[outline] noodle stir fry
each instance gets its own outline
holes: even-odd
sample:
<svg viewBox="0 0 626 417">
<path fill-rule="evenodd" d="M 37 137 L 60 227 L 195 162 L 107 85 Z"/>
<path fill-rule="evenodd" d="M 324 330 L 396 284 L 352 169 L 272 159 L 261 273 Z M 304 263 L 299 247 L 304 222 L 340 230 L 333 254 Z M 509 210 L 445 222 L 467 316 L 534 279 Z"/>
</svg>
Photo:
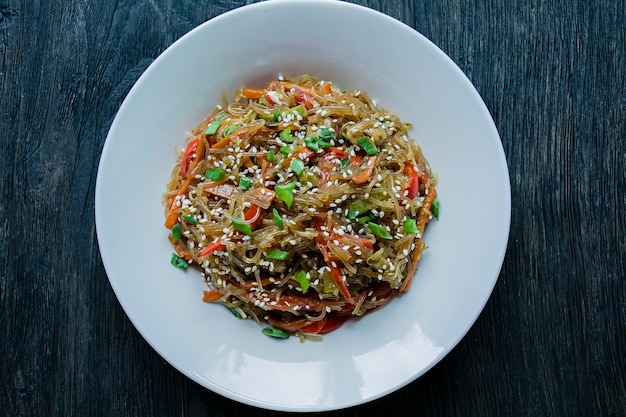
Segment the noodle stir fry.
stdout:
<svg viewBox="0 0 626 417">
<path fill-rule="evenodd" d="M 410 125 L 401 122 L 395 114 L 378 106 L 362 91 L 344 91 L 334 84 L 304 75 L 293 80 L 281 77 L 262 89 L 241 87 L 231 102 L 221 105 L 192 131 L 190 141 L 172 172 L 164 199 L 169 238 L 174 247 L 173 264 L 185 269 L 190 265 L 197 265 L 208 285 L 203 301 L 223 303 L 238 317 L 269 322 L 264 334 L 277 337 L 318 335 L 334 330 L 352 316 L 359 316 L 389 302 L 391 298 L 408 290 L 425 245 L 422 238 L 426 226 L 438 213 L 434 176 L 417 143 L 407 135 Z"/>
</svg>

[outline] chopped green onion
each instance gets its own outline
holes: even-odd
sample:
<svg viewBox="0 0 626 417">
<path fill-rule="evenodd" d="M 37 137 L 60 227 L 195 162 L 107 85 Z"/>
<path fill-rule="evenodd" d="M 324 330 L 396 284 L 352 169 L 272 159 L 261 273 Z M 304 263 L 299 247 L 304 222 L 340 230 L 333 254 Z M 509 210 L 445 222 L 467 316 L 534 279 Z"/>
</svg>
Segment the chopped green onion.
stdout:
<svg viewBox="0 0 626 417">
<path fill-rule="evenodd" d="M 370 221 L 371 219 L 371 217 L 369 216 L 363 216 L 356 219 L 359 224 L 362 224 Z"/>
<path fill-rule="evenodd" d="M 384 239 L 392 239 L 392 236 L 386 228 L 375 223 L 371 222 L 367 222 L 367 224 L 372 232 L 375 236 Z"/>
<path fill-rule="evenodd" d="M 252 180 L 244 176 L 241 176 L 239 182 L 239 188 L 241 188 L 243 190 L 248 190 L 252 182 Z"/>
<path fill-rule="evenodd" d="M 291 162 L 289 168 L 293 171 L 298 175 L 302 174 L 304 170 L 304 162 L 297 158 L 293 158 Z"/>
<path fill-rule="evenodd" d="M 271 250 L 266 256 L 267 259 L 276 260 L 285 260 L 287 257 L 289 253 L 287 252 L 276 249 Z"/>
<path fill-rule="evenodd" d="M 321 127 L 319 130 L 319 134 L 322 140 L 328 141 L 327 142 L 335 139 L 335 135 L 326 127 Z"/>
<path fill-rule="evenodd" d="M 347 217 L 348 217 L 349 220 L 353 220 L 357 218 L 360 213 L 357 211 L 350 211 Z"/>
<path fill-rule="evenodd" d="M 220 113 L 215 117 L 215 121 L 220 121 L 220 122 L 226 117 L 230 114 L 226 113 Z"/>
<path fill-rule="evenodd" d="M 280 112 L 279 108 L 277 108 L 274 110 L 273 117 L 273 121 L 278 121 L 279 115 L 280 117 Z"/>
<path fill-rule="evenodd" d="M 239 126 L 237 125 L 230 125 L 226 127 L 223 132 L 223 136 L 226 137 L 232 134 Z"/>
<path fill-rule="evenodd" d="M 345 140 L 349 140 L 349 138 L 346 132 L 342 132 L 341 134 L 342 136 Z"/>
<path fill-rule="evenodd" d="M 299 284 L 302 290 L 302 293 L 306 293 L 310 285 L 309 279 L 307 278 L 306 274 L 302 269 L 295 277 L 295 279 Z"/>
<path fill-rule="evenodd" d="M 434 218 L 438 220 L 439 218 L 439 199 L 437 198 L 435 198 L 432 203 L 431 206 L 431 212 Z"/>
<path fill-rule="evenodd" d="M 199 221 L 194 218 L 194 217 L 186 215 L 182 215 L 183 218 L 187 223 L 196 225 L 199 224 Z"/>
<path fill-rule="evenodd" d="M 226 170 L 223 168 L 209 168 L 205 173 L 205 177 L 212 180 L 216 181 L 220 180 Z"/>
<path fill-rule="evenodd" d="M 403 224 L 403 231 L 408 234 L 419 234 L 419 228 L 417 227 L 416 220 L 414 219 L 407 219 Z"/>
<path fill-rule="evenodd" d="M 206 135 L 214 135 L 218 130 L 221 123 L 219 120 L 216 120 L 211 123 L 210 123 L 205 132 Z"/>
<path fill-rule="evenodd" d="M 293 143 L 295 139 L 291 134 L 291 126 L 287 127 L 287 128 L 280 132 L 279 136 L 282 141 L 288 143 Z"/>
<path fill-rule="evenodd" d="M 289 155 L 291 151 L 291 148 L 288 146 L 281 146 L 280 149 L 280 153 L 284 154 L 285 155 Z"/>
<path fill-rule="evenodd" d="M 357 143 L 359 144 L 368 155 L 374 155 L 378 153 L 378 151 L 376 147 L 370 140 L 370 139 L 365 136 L 364 136 L 357 139 Z"/>
<path fill-rule="evenodd" d="M 235 229 L 247 235 L 252 236 L 252 230 L 251 225 L 247 222 L 246 221 L 234 216 L 231 216 L 231 221 L 233 225 L 234 229 Z"/>
<path fill-rule="evenodd" d="M 273 162 L 276 156 L 274 152 L 273 151 L 269 151 L 266 156 L 267 161 L 269 162 Z"/>
<path fill-rule="evenodd" d="M 288 339 L 290 335 L 286 332 L 280 329 L 272 327 L 265 327 L 262 331 L 263 334 L 270 337 L 280 339 Z"/>
<path fill-rule="evenodd" d="M 172 238 L 174 242 L 177 242 L 181 237 L 182 236 L 181 231 L 181 226 L 179 222 L 172 227 L 171 232 Z"/>
<path fill-rule="evenodd" d="M 276 209 L 277 208 L 273 208 L 273 216 L 275 224 L 277 225 L 279 229 L 283 229 L 283 221 L 280 215 Z"/>
<path fill-rule="evenodd" d="M 172 253 L 171 261 L 170 261 L 172 265 L 178 268 L 183 270 L 187 270 L 189 265 L 187 261 L 180 257 L 175 253 Z"/>
<path fill-rule="evenodd" d="M 311 137 L 306 137 L 304 140 L 305 145 L 311 149 L 312 150 L 317 152 L 320 148 L 324 148 L 329 147 L 332 145 L 328 142 L 324 141 L 317 137 L 313 136 Z"/>
<path fill-rule="evenodd" d="M 277 197 L 284 201 L 288 208 L 290 208 L 293 202 L 294 198 L 293 190 L 294 190 L 296 186 L 296 182 L 293 182 L 285 184 L 277 185 L 275 188 L 275 192 Z"/>
<path fill-rule="evenodd" d="M 342 158 L 340 162 L 340 169 L 344 169 L 348 167 L 349 165 L 349 160 L 345 158 Z"/>
<path fill-rule="evenodd" d="M 233 307 L 228 307 L 228 310 L 236 317 L 240 319 L 244 319 L 243 318 L 241 314 L 238 309 L 237 309 Z"/>
<path fill-rule="evenodd" d="M 297 105 L 291 109 L 291 112 L 294 114 L 298 114 L 304 119 L 308 117 L 308 113 L 304 105 Z"/>
</svg>

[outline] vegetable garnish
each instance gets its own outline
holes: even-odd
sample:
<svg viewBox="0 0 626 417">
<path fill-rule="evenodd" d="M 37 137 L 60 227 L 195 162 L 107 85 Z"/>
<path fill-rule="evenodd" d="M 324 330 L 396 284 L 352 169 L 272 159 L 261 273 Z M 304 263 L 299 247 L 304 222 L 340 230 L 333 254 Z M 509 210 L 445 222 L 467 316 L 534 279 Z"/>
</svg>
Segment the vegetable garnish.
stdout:
<svg viewBox="0 0 626 417">
<path fill-rule="evenodd" d="M 367 224 L 374 235 L 377 237 L 388 240 L 393 238 L 393 237 L 388 230 L 384 227 L 370 221 Z"/>
<path fill-rule="evenodd" d="M 212 180 L 216 181 L 220 180 L 225 172 L 225 168 L 209 168 L 205 173 L 205 177 Z"/>
<path fill-rule="evenodd" d="M 282 131 L 281 131 L 279 135 L 281 140 L 286 143 L 292 143 L 296 140 L 295 139 L 291 134 L 291 126 L 288 127 Z"/>
<path fill-rule="evenodd" d="M 229 136 L 237 130 L 239 126 L 237 125 L 228 125 L 223 131 L 223 136 L 225 137 Z"/>
<path fill-rule="evenodd" d="M 247 190 L 249 189 L 251 184 L 252 184 L 252 180 L 244 176 L 241 176 L 239 180 L 239 188 L 241 188 L 243 190 Z"/>
<path fill-rule="evenodd" d="M 407 219 L 403 224 L 403 231 L 408 234 L 419 234 L 419 230 L 415 219 Z"/>
<path fill-rule="evenodd" d="M 175 253 L 172 253 L 171 260 L 171 264 L 176 267 L 183 270 L 187 270 L 189 265 L 189 263 Z"/>
<path fill-rule="evenodd" d="M 237 309 L 233 307 L 228 307 L 228 309 L 235 317 L 239 319 L 243 319 L 242 315 L 241 314 L 238 309 Z"/>
<path fill-rule="evenodd" d="M 431 212 L 434 218 L 438 220 L 439 218 L 439 199 L 437 198 L 435 198 L 432 203 L 431 210 Z"/>
<path fill-rule="evenodd" d="M 174 168 L 165 193 L 167 238 L 175 249 L 172 264 L 181 269 L 191 267 L 202 272 L 208 287 L 201 298 L 205 302 L 223 304 L 237 317 L 268 322 L 265 334 L 281 338 L 296 334 L 302 339 L 332 331 L 354 316 L 360 316 L 374 310 L 409 289 L 425 244 L 422 240 L 428 223 L 439 216 L 439 202 L 436 198 L 436 179 L 418 144 L 408 136 L 409 123 L 402 122 L 392 112 L 377 106 L 363 90 L 343 91 L 329 82 L 303 76 L 296 79 L 277 79 L 262 88 L 244 86 L 231 95 L 233 101 L 215 106 L 215 111 L 190 130 L 192 135 Z"/>
<path fill-rule="evenodd" d="M 304 162 L 297 158 L 293 158 L 291 162 L 289 168 L 297 174 L 300 175 L 304 170 Z"/>
<path fill-rule="evenodd" d="M 275 249 L 271 250 L 266 256 L 267 259 L 276 260 L 285 260 L 289 254 L 290 253 L 281 250 Z"/>
<path fill-rule="evenodd" d="M 265 327 L 262 331 L 263 334 L 270 337 L 280 339 L 286 339 L 290 337 L 289 333 L 286 332 L 280 329 L 272 327 Z"/>
<path fill-rule="evenodd" d="M 276 225 L 279 229 L 283 229 L 283 221 L 279 213 L 276 209 L 277 208 L 273 208 L 273 215 L 274 221 Z"/>
<path fill-rule="evenodd" d="M 330 142 L 330 141 L 335 139 L 335 135 L 326 127 L 322 127 L 319 129 L 319 133 L 320 137 L 323 141 Z"/>
<path fill-rule="evenodd" d="M 375 145 L 371 142 L 369 138 L 365 136 L 363 136 L 358 139 L 357 138 L 357 142 L 363 149 L 368 155 L 375 155 L 379 152 L 378 151 Z"/>
<path fill-rule="evenodd" d="M 181 228 L 180 223 L 178 223 L 172 227 L 171 232 L 173 241 L 176 242 L 180 239 L 182 235 L 181 232 Z"/>
<path fill-rule="evenodd" d="M 308 278 L 307 279 L 307 274 L 302 270 L 293 278 L 299 283 L 301 290 L 302 288 L 302 293 L 306 293 L 310 285 L 310 282 Z"/>
<path fill-rule="evenodd" d="M 234 229 L 239 231 L 249 236 L 252 236 L 253 232 L 250 223 L 246 222 L 246 221 L 234 216 L 231 216 L 231 221 Z"/>
<path fill-rule="evenodd" d="M 221 124 L 221 122 L 217 120 L 216 120 L 211 123 L 210 123 L 205 132 L 206 135 L 214 135 L 218 130 Z"/>
<path fill-rule="evenodd" d="M 188 215 L 183 215 L 182 218 L 189 224 L 191 224 L 196 225 L 200 222 L 193 217 Z"/>
<path fill-rule="evenodd" d="M 277 185 L 275 189 L 276 195 L 281 200 L 286 204 L 290 209 L 294 199 L 293 189 L 294 190 L 297 184 L 296 182 L 292 182 L 285 184 Z"/>
<path fill-rule="evenodd" d="M 304 142 L 307 147 L 316 152 L 320 150 L 320 148 L 326 148 L 331 146 L 331 144 L 315 136 L 310 136 L 312 137 L 308 137 L 304 138 Z"/>
</svg>

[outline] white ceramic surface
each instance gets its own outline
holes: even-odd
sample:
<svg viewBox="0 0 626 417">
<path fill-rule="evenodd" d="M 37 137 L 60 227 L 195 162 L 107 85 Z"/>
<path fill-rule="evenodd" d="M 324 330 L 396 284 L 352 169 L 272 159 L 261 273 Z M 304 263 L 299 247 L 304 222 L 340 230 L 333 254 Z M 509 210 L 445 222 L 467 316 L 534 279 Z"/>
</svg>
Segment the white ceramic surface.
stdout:
<svg viewBox="0 0 626 417">
<path fill-rule="evenodd" d="M 109 280 L 124 310 L 141 334 L 161 356 L 192 380 L 226 397 L 263 408 L 291 411 L 316 411 L 343 408 L 381 397 L 413 381 L 442 359 L 464 336 L 482 310 L 496 282 L 506 250 L 510 219 L 510 188 L 507 166 L 500 139 L 487 108 L 467 78 L 441 50 L 408 26 L 376 11 L 333 0 L 275 0 L 239 8 L 212 19 L 181 38 L 153 62 L 129 93 L 112 124 L 101 158 L 96 185 L 96 224 L 100 250 Z M 415 127 L 411 130 L 439 178 L 440 221 L 430 223 L 424 238 L 430 248 L 424 253 L 410 291 L 387 306 L 324 337 L 322 342 L 279 341 L 263 336 L 256 322 L 235 319 L 223 306 L 202 303 L 203 280 L 195 270 L 181 271 L 169 265 L 171 249 L 163 223 L 162 193 L 176 158 L 175 147 L 185 147 L 185 134 L 219 103 L 222 91 L 231 92 L 242 84 L 260 86 L 280 74 L 308 73 L 350 89 L 360 88 Z"/>
</svg>

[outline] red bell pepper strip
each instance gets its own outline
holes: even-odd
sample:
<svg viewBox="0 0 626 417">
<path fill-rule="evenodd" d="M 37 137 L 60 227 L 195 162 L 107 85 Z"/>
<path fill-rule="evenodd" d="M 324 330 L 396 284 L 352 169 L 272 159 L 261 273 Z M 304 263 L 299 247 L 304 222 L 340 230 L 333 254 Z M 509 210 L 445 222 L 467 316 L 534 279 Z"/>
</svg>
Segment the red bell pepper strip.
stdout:
<svg viewBox="0 0 626 417">
<path fill-rule="evenodd" d="M 419 179 L 419 175 L 412 164 L 406 161 L 404 169 L 405 174 L 409 177 L 409 184 L 407 188 L 408 193 L 407 198 L 411 199 L 411 200 L 418 196 L 419 192 L 419 186 L 420 182 Z"/>
</svg>

